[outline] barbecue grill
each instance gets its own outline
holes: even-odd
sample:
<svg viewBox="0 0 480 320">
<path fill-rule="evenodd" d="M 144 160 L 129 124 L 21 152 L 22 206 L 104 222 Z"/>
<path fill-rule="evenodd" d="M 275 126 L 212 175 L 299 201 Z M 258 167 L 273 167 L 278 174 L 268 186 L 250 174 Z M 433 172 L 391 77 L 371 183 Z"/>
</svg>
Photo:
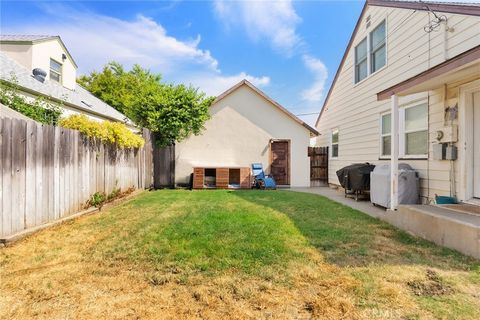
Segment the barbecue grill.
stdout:
<svg viewBox="0 0 480 320">
<path fill-rule="evenodd" d="M 376 166 L 368 163 L 357 163 L 345 167 L 341 169 L 336 172 L 338 178 L 341 185 L 345 191 L 345 197 L 352 196 L 357 202 L 360 196 L 365 196 L 370 189 L 370 174 Z"/>
</svg>

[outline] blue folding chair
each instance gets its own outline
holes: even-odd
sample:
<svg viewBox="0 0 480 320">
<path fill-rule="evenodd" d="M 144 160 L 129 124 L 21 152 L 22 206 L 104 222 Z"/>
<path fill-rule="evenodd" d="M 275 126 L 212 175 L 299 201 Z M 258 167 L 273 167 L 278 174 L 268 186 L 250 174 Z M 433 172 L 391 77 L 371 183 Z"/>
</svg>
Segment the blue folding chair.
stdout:
<svg viewBox="0 0 480 320">
<path fill-rule="evenodd" d="M 271 189 L 275 190 L 276 188 L 276 183 L 273 177 L 269 175 L 265 175 L 263 168 L 263 165 L 260 163 L 253 163 L 252 166 L 252 172 L 254 179 L 253 185 L 252 188 L 263 189 Z"/>
</svg>

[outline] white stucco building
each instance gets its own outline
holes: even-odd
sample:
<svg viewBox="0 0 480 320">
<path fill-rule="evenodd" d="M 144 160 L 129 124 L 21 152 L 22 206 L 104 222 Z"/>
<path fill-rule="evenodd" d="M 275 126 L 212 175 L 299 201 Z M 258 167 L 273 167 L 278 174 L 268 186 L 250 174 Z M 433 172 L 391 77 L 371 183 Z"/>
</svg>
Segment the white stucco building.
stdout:
<svg viewBox="0 0 480 320">
<path fill-rule="evenodd" d="M 318 135 L 317 131 L 299 119 L 279 104 L 267 96 L 248 81 L 243 80 L 219 96 L 214 102 L 210 108 L 211 119 L 206 122 L 204 131 L 198 136 L 192 136 L 176 145 L 175 181 L 177 185 L 187 184 L 194 167 L 251 167 L 252 163 L 261 162 L 266 172 L 273 175 L 278 184 L 286 186 L 310 186 L 310 166 L 307 152 L 311 137 Z"/>
</svg>

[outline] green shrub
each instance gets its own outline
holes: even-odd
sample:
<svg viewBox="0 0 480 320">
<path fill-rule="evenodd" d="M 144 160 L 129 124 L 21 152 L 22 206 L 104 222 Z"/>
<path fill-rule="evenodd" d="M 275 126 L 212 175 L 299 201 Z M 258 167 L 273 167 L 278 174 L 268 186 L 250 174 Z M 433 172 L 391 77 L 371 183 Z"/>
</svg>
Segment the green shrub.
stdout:
<svg viewBox="0 0 480 320">
<path fill-rule="evenodd" d="M 100 141 L 115 144 L 120 147 L 125 148 L 138 148 L 144 146 L 144 140 L 138 135 L 134 133 L 123 123 L 107 121 L 100 122 L 93 120 L 82 114 L 72 115 L 66 118 L 60 120 L 59 125 L 66 128 L 77 130 L 88 137 L 100 140 Z"/>
<path fill-rule="evenodd" d="M 30 102 L 26 98 L 25 96 L 19 94 L 18 85 L 14 77 L 10 82 L 0 82 L 0 103 L 36 121 L 43 123 L 43 124 L 56 125 L 62 113 L 62 108 L 54 103 L 50 103 L 47 98 L 39 97 Z"/>
<path fill-rule="evenodd" d="M 97 208 L 101 209 L 105 203 L 107 199 L 107 197 L 105 193 L 103 192 L 95 192 L 92 196 L 90 200 L 87 202 L 88 206 L 93 206 Z"/>
</svg>

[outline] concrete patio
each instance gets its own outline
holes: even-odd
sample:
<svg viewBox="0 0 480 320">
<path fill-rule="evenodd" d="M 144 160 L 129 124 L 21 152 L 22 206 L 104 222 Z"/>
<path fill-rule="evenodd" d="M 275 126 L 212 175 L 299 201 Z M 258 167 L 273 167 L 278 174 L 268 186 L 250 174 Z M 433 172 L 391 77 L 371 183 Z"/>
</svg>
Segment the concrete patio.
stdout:
<svg viewBox="0 0 480 320">
<path fill-rule="evenodd" d="M 344 193 L 340 190 L 327 187 L 314 187 L 312 188 L 290 188 L 291 191 L 311 193 L 320 195 L 345 205 L 363 212 L 373 217 L 380 219 L 412 234 L 446 247 L 457 250 L 465 254 L 480 259 L 480 215 L 460 211 L 455 209 L 432 205 L 400 205 L 397 211 L 388 210 L 373 206 L 369 201 L 356 201 L 350 198 L 345 198 Z"/>
</svg>

